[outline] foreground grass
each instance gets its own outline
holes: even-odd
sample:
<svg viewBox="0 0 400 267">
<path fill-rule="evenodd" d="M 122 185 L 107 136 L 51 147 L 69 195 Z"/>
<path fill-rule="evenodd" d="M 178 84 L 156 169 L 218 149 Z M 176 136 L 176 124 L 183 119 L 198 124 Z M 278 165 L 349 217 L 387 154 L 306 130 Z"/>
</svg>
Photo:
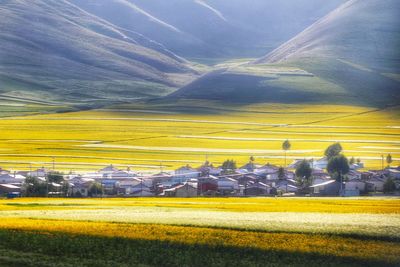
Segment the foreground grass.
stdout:
<svg viewBox="0 0 400 267">
<path fill-rule="evenodd" d="M 291 199 L 273 198 L 195 198 L 191 199 L 165 198 L 105 199 L 72 199 L 26 198 L 0 201 L 0 266 L 208 266 L 321 266 L 398 266 L 400 262 L 400 198 L 295 198 Z"/>
<path fill-rule="evenodd" d="M 101 266 L 108 266 L 112 260 L 115 264 L 128 262 L 130 266 L 141 264 L 153 266 L 265 266 L 267 261 L 271 265 L 299 265 L 316 266 L 325 262 L 330 266 L 394 266 L 400 263 L 400 244 L 397 240 L 389 241 L 383 241 L 365 238 L 343 237 L 344 236 L 283 233 L 267 233 L 207 228 L 175 226 L 82 222 L 75 222 L 25 219 L 15 220 L 6 219 L 1 221 L 0 240 L 0 246 L 8 249 L 39 254 L 31 259 L 36 264 L 49 256 L 80 257 L 85 260 L 78 266 L 86 266 L 86 262 L 91 264 L 95 263 Z M 7 262 L 3 255 L 0 261 Z M 57 262 L 63 261 L 61 257 Z"/>
<path fill-rule="evenodd" d="M 400 199 L 394 198 L 289 198 L 197 198 L 188 199 L 168 198 L 103 199 L 28 199 L 0 200 L 0 218 L 16 219 L 25 218 L 77 221 L 110 222 L 146 224 L 155 224 L 233 229 L 267 232 L 279 232 L 332 234 L 366 236 L 380 238 L 400 238 Z"/>
</svg>

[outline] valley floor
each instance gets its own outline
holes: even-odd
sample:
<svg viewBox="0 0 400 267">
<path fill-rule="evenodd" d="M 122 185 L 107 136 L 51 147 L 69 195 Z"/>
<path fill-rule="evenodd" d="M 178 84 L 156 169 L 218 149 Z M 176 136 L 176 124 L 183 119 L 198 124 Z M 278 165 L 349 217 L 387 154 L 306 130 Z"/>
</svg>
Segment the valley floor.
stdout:
<svg viewBox="0 0 400 267">
<path fill-rule="evenodd" d="M 129 166 L 135 170 L 158 172 L 162 170 L 172 170 L 187 164 L 198 167 L 207 159 L 217 166 L 229 158 L 236 160 L 239 166 L 247 163 L 250 156 L 255 156 L 257 165 L 269 162 L 278 165 L 284 165 L 284 155 L 281 148 L 282 142 L 288 138 L 293 146 L 287 154 L 288 164 L 295 159 L 310 158 L 318 159 L 322 157 L 326 147 L 335 142 L 340 142 L 344 148 L 344 155 L 362 159 L 367 169 L 380 169 L 382 166 L 381 155 L 393 154 L 394 164 L 400 159 L 400 114 L 399 107 L 380 109 L 352 106 L 313 105 L 254 104 L 250 105 L 228 104 L 222 105 L 218 102 L 194 100 L 183 100 L 176 103 L 140 103 L 115 106 L 98 110 L 24 116 L 6 117 L 0 118 L 0 167 L 11 169 L 25 169 L 41 167 L 53 168 L 53 160 L 58 170 L 91 171 L 110 164 L 123 168 Z"/>
</svg>

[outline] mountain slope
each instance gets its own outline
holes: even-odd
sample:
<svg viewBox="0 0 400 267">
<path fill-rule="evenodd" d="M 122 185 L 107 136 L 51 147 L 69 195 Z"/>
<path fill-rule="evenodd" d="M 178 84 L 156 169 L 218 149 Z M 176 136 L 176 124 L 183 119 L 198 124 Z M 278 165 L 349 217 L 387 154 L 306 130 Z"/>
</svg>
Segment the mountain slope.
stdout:
<svg viewBox="0 0 400 267">
<path fill-rule="evenodd" d="M 219 86 L 215 87 L 209 82 L 208 77 L 203 77 L 173 94 L 174 97 L 201 98 L 218 95 L 220 99 L 230 99 L 229 95 L 238 96 L 233 98 L 234 101 L 249 101 L 286 102 L 292 98 L 297 102 L 314 102 L 347 103 L 365 105 L 380 106 L 399 103 L 400 54 L 398 49 L 400 42 L 400 25 L 399 20 L 400 2 L 393 0 L 350 0 L 265 57 L 250 64 L 232 67 L 211 78 L 219 81 Z M 253 79 L 254 83 L 244 87 L 237 82 L 237 75 Z"/>
<path fill-rule="evenodd" d="M 148 0 L 68 0 L 81 8 L 122 28 L 137 32 L 163 45 L 175 53 L 188 58 L 220 58 L 258 57 L 270 51 L 320 18 L 339 5 L 345 0 L 283 0 L 279 1 L 249 0 Z"/>
<path fill-rule="evenodd" d="M 395 0 L 387 0 L 383 1 L 371 0 L 351 0 L 341 6 L 291 40 L 281 46 L 257 62 L 272 63 L 281 62 L 320 57 L 349 60 L 353 63 L 367 66 L 373 69 L 381 70 L 400 69 L 400 28 L 400 2 Z"/>
<path fill-rule="evenodd" d="M 23 0 L 0 0 L 0 47 L 0 92 L 4 95 L 21 95 L 28 94 L 32 97 L 74 101 L 83 98 L 89 100 L 96 99 L 115 100 L 164 94 L 181 85 L 183 80 L 193 75 L 194 71 L 190 69 L 186 61 L 176 56 L 161 46 L 138 34 L 134 40 L 133 33 L 129 36 L 117 27 L 84 11 L 65 0 L 39 0 L 35 1 Z"/>
</svg>

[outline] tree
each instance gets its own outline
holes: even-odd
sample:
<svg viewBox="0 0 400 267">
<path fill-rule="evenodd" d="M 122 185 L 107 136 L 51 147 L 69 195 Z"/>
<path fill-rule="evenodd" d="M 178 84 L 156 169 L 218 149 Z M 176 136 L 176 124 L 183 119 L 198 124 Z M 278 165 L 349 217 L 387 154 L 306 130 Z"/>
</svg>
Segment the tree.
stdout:
<svg viewBox="0 0 400 267">
<path fill-rule="evenodd" d="M 64 196 L 68 197 L 69 196 L 70 188 L 71 187 L 69 182 L 65 181 L 62 184 L 61 192 L 62 192 Z"/>
<path fill-rule="evenodd" d="M 282 145 L 282 148 L 285 152 L 285 163 L 284 165 L 286 168 L 287 164 L 286 155 L 288 150 L 290 150 L 291 146 L 291 142 L 290 144 L 289 140 L 285 140 Z"/>
<path fill-rule="evenodd" d="M 384 182 L 383 189 L 384 193 L 390 193 L 395 191 L 396 190 L 396 186 L 395 183 L 392 178 L 388 178 L 385 183 Z"/>
<path fill-rule="evenodd" d="M 223 173 L 226 174 L 232 173 L 237 169 L 236 162 L 233 160 L 227 160 L 225 161 L 224 161 L 222 165 Z"/>
<path fill-rule="evenodd" d="M 52 172 L 47 175 L 47 179 L 49 183 L 60 183 L 65 180 L 64 179 L 64 178 L 62 174 L 58 172 Z"/>
<path fill-rule="evenodd" d="M 25 195 L 29 197 L 43 197 L 47 195 L 47 183 L 43 183 L 39 182 L 36 178 L 32 177 L 27 177 L 25 180 Z"/>
<path fill-rule="evenodd" d="M 332 158 L 339 155 L 342 151 L 343 149 L 340 143 L 335 143 L 331 145 L 325 150 L 325 153 L 324 153 L 328 160 L 328 161 Z"/>
<path fill-rule="evenodd" d="M 389 168 L 390 166 L 390 165 L 393 161 L 391 154 L 388 154 L 386 158 L 386 163 L 387 161 Z"/>
<path fill-rule="evenodd" d="M 285 177 L 285 171 L 283 167 L 280 167 L 278 170 L 278 176 L 279 180 L 283 180 Z"/>
<path fill-rule="evenodd" d="M 328 172 L 334 177 L 335 177 L 338 182 L 343 182 L 343 176 L 350 172 L 350 168 L 349 163 L 347 158 L 343 155 L 337 155 L 339 156 L 332 157 L 329 161 L 327 167 Z"/>
<path fill-rule="evenodd" d="M 88 193 L 88 195 L 92 197 L 100 195 L 104 194 L 103 193 L 103 188 L 101 184 L 96 182 L 97 183 L 93 183 L 90 187 Z"/>
<path fill-rule="evenodd" d="M 297 167 L 295 173 L 298 181 L 300 185 L 306 187 L 306 186 L 310 186 L 312 183 L 312 169 L 309 162 L 308 161 L 304 159 L 304 160 L 300 162 L 300 163 Z"/>
</svg>

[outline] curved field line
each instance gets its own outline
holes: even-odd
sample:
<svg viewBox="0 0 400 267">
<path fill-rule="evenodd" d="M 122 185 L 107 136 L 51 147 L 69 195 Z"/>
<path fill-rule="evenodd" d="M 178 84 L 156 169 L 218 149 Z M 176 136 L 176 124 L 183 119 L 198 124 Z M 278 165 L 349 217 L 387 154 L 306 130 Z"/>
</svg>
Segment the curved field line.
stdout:
<svg viewBox="0 0 400 267">
<path fill-rule="evenodd" d="M 178 138 L 199 139 L 225 140 L 238 141 L 284 141 L 288 139 L 286 138 L 250 138 L 228 137 L 222 137 L 210 136 L 184 135 L 175 136 Z M 394 144 L 400 144 L 400 141 L 394 140 L 351 140 L 341 139 L 343 140 L 337 139 L 299 139 L 295 138 L 294 140 L 292 137 L 291 141 L 306 142 L 326 142 L 333 143 L 331 142 L 352 143 L 371 143 Z"/>
</svg>

